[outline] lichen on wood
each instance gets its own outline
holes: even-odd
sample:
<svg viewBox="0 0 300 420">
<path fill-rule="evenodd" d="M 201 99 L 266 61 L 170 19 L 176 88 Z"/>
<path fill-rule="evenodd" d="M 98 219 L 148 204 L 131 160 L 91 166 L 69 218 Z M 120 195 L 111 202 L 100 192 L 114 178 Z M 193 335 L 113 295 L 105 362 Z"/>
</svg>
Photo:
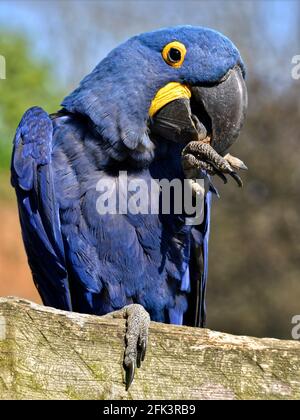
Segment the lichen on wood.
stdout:
<svg viewBox="0 0 300 420">
<path fill-rule="evenodd" d="M 123 361 L 125 326 L 125 320 L 66 312 L 42 306 L 16 298 L 0 298 L 0 399 L 263 399 L 300 399 L 300 342 L 237 336 L 208 330 L 151 323 L 149 343 L 146 358 L 141 368 L 137 371 L 135 379 L 128 392 L 125 391 L 124 381 Z"/>
</svg>

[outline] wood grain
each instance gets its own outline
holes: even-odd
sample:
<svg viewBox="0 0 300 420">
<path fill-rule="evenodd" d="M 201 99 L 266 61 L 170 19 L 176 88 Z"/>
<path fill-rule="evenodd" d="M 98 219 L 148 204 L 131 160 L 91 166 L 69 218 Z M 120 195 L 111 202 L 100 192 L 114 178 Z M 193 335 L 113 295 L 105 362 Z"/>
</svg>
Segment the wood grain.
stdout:
<svg viewBox="0 0 300 420">
<path fill-rule="evenodd" d="M 145 361 L 138 371 L 129 392 L 125 392 L 122 363 L 124 347 L 125 321 L 108 317 L 99 317 L 61 311 L 45 307 L 18 298 L 0 298 L 0 399 L 300 399 L 300 342 L 235 336 L 208 330 L 151 323 L 149 346 Z"/>
</svg>

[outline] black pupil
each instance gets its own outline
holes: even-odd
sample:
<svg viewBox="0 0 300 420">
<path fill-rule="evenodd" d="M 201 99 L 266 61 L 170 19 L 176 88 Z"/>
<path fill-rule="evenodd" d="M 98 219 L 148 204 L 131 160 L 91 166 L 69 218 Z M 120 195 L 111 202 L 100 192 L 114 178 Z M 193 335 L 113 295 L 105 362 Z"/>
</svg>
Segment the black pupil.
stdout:
<svg viewBox="0 0 300 420">
<path fill-rule="evenodd" d="M 181 53 L 178 49 L 174 48 L 171 48 L 168 55 L 170 61 L 173 62 L 177 62 L 181 60 Z"/>
</svg>

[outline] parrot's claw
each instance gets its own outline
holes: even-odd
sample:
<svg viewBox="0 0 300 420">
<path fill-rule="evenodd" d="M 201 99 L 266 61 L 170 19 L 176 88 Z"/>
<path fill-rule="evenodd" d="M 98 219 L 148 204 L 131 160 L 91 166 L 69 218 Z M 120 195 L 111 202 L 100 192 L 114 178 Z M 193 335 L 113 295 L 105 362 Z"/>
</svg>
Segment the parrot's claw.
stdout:
<svg viewBox="0 0 300 420">
<path fill-rule="evenodd" d="M 125 316 L 127 319 L 126 346 L 124 356 L 124 365 L 126 372 L 126 391 L 129 388 L 134 378 L 135 368 L 140 366 L 145 357 L 148 338 L 148 330 L 150 322 L 150 317 L 142 305 L 134 304 L 125 307 Z"/>
<path fill-rule="evenodd" d="M 230 175 L 236 182 L 238 186 L 242 188 L 243 186 L 243 182 L 240 176 L 234 171 L 233 170 L 230 174 Z"/>
<path fill-rule="evenodd" d="M 126 325 L 125 346 L 124 358 L 125 378 L 126 390 L 128 390 L 133 381 L 135 373 L 135 369 L 140 367 L 145 358 L 148 340 L 148 331 L 150 323 L 150 316 L 141 304 L 131 304 L 119 310 L 108 314 L 104 317 L 125 318 L 127 321 Z"/>
<path fill-rule="evenodd" d="M 126 335 L 127 346 L 125 352 L 124 360 L 124 364 L 126 372 L 125 385 L 126 383 L 126 390 L 128 390 L 133 381 L 136 367 L 139 368 L 141 367 L 141 362 L 144 361 L 145 356 L 146 352 L 147 343 L 147 339 L 142 339 L 142 343 L 140 336 L 137 345 L 134 349 L 133 353 L 131 355 L 129 351 L 131 350 L 127 351 L 129 347 L 128 342 L 128 332 Z M 148 326 L 146 334 L 148 335 Z"/>
<path fill-rule="evenodd" d="M 126 390 L 128 390 L 134 378 L 135 373 L 135 369 L 140 367 L 145 358 L 148 338 L 148 332 L 150 321 L 150 317 L 147 311 L 140 304 L 133 304 L 123 308 L 125 318 L 127 319 L 126 346 L 124 356 L 124 365 L 126 372 L 126 376 L 125 380 L 126 386 Z"/>
<path fill-rule="evenodd" d="M 135 362 L 131 360 L 129 360 L 127 365 L 126 368 L 126 379 L 125 377 L 126 390 L 128 390 L 133 381 L 135 373 Z"/>
<path fill-rule="evenodd" d="M 229 175 L 235 180 L 239 187 L 243 186 L 242 180 L 235 170 L 240 169 L 247 169 L 246 165 L 240 160 L 228 154 L 224 157 L 218 154 L 209 143 L 202 141 L 192 141 L 183 149 L 182 156 L 182 163 L 186 176 L 194 169 L 200 169 L 205 170 L 208 174 L 220 176 L 224 183 L 227 183 L 227 179 L 225 174 Z"/>
<path fill-rule="evenodd" d="M 226 177 L 222 172 L 215 169 L 214 170 L 211 174 L 213 175 L 217 175 L 223 182 L 225 184 L 227 184 L 227 179 Z"/>
<path fill-rule="evenodd" d="M 232 168 L 240 170 L 248 170 L 247 166 L 245 165 L 243 161 L 235 157 L 228 153 L 224 156 L 224 159 L 228 161 Z"/>
</svg>

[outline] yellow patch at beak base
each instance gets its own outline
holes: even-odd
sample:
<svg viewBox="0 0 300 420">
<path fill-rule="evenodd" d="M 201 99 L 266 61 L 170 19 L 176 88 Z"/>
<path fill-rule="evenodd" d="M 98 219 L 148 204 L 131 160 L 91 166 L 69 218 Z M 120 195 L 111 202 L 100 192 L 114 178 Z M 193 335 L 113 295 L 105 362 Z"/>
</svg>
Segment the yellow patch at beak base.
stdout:
<svg viewBox="0 0 300 420">
<path fill-rule="evenodd" d="M 189 88 L 185 85 L 181 84 L 177 82 L 170 82 L 158 91 L 152 102 L 150 107 L 149 112 L 150 117 L 153 117 L 162 107 L 171 102 L 177 99 L 185 98 L 190 100 L 191 96 L 191 92 Z"/>
</svg>

